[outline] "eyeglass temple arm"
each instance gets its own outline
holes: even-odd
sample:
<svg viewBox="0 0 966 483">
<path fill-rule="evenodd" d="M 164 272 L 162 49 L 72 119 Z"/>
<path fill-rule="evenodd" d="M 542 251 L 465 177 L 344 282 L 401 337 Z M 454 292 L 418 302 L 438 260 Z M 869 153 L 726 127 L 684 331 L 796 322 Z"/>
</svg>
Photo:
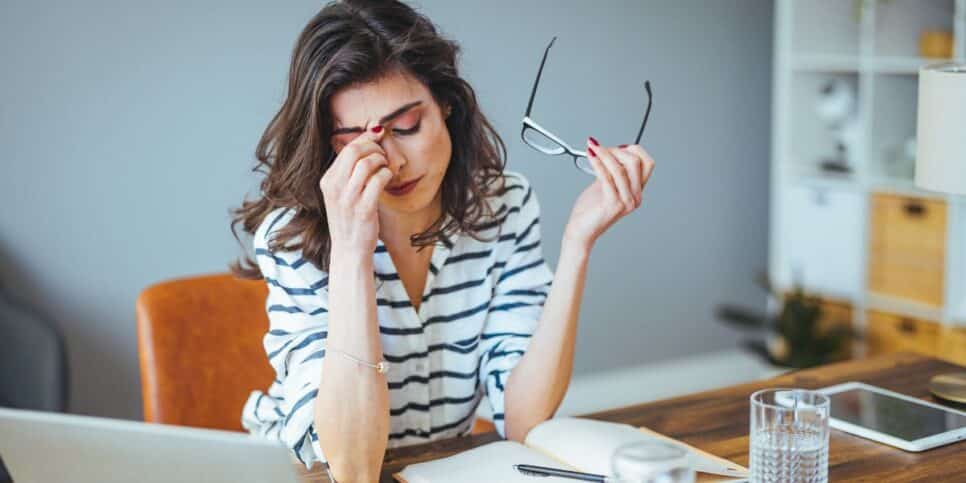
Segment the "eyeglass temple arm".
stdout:
<svg viewBox="0 0 966 483">
<path fill-rule="evenodd" d="M 645 89 L 647 93 L 648 101 L 646 110 L 644 118 L 638 133 L 636 137 L 635 144 L 639 144 L 644 130 L 648 120 L 651 109 L 652 101 L 652 93 L 650 83 L 649 81 L 645 81 Z"/>
<path fill-rule="evenodd" d="M 530 115 L 535 96 L 542 72 L 550 49 L 556 40 L 556 36 L 554 36 L 546 48 L 534 83 L 525 114 L 526 117 Z"/>
</svg>

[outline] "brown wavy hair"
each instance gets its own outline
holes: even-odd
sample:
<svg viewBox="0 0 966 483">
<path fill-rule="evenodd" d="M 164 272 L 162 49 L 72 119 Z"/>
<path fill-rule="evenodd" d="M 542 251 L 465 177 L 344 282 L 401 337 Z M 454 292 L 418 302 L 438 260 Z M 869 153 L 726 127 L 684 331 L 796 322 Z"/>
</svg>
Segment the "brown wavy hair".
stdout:
<svg viewBox="0 0 966 483">
<path fill-rule="evenodd" d="M 457 63 L 460 48 L 456 42 L 444 38 L 429 19 L 401 1 L 347 0 L 328 4 L 308 22 L 295 43 L 289 74 L 287 95 L 279 111 L 267 126 L 256 148 L 256 164 L 252 171 L 264 174 L 258 199 L 244 200 L 241 206 L 232 210 L 232 231 L 239 243 L 237 226 L 252 235 L 270 211 L 283 207 L 294 210 L 294 217 L 268 241 L 270 250 L 300 250 L 305 258 L 321 270 L 328 270 L 331 242 L 319 180 L 331 164 L 335 154 L 331 144 L 332 116 L 329 109 L 331 97 L 342 88 L 374 81 L 389 73 L 402 71 L 425 84 L 439 105 L 452 108 L 446 122 L 453 146 L 452 157 L 441 184 L 442 215 L 423 232 L 410 237 L 414 246 L 426 246 L 459 231 L 479 239 L 478 233 L 493 214 L 486 199 L 503 193 L 506 188 L 502 175 L 506 157 L 506 145 L 480 110 L 474 89 L 458 74 Z M 257 265 L 248 255 L 230 264 L 232 272 L 244 278 L 262 278 Z"/>
</svg>

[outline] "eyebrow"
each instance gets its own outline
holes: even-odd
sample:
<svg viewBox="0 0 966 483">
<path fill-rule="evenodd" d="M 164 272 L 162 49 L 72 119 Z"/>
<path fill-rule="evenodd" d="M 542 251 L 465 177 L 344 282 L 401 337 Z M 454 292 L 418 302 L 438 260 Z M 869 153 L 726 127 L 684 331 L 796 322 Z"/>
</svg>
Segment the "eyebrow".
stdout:
<svg viewBox="0 0 966 483">
<path fill-rule="evenodd" d="M 391 113 L 380 118 L 378 124 L 382 125 L 392 120 L 406 112 L 412 108 L 422 103 L 422 101 L 416 101 L 405 104 Z M 348 133 L 362 132 L 364 128 L 358 127 L 343 127 L 332 130 L 332 135 Z"/>
</svg>

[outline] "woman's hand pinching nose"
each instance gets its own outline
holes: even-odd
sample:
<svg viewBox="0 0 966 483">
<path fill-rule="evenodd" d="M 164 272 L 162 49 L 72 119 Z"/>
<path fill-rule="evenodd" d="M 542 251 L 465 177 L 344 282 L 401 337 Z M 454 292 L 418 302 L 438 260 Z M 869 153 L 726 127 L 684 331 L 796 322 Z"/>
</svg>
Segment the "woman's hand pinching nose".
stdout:
<svg viewBox="0 0 966 483">
<path fill-rule="evenodd" d="M 319 185 L 322 192 L 333 249 L 351 249 L 361 247 L 369 253 L 375 249 L 378 232 L 377 206 L 379 197 L 394 175 L 384 149 L 378 144 L 383 134 L 383 126 L 376 125 L 362 133 L 341 149 L 334 160 L 320 179 Z"/>
</svg>

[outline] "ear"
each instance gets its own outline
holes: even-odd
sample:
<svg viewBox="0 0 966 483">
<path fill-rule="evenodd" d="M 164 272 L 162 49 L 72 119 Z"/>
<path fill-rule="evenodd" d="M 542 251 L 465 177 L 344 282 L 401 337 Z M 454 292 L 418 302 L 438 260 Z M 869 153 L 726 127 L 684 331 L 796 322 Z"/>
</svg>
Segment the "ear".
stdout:
<svg viewBox="0 0 966 483">
<path fill-rule="evenodd" d="M 452 111 L 452 106 L 448 104 L 443 106 L 442 111 L 444 119 L 449 117 Z"/>
</svg>

